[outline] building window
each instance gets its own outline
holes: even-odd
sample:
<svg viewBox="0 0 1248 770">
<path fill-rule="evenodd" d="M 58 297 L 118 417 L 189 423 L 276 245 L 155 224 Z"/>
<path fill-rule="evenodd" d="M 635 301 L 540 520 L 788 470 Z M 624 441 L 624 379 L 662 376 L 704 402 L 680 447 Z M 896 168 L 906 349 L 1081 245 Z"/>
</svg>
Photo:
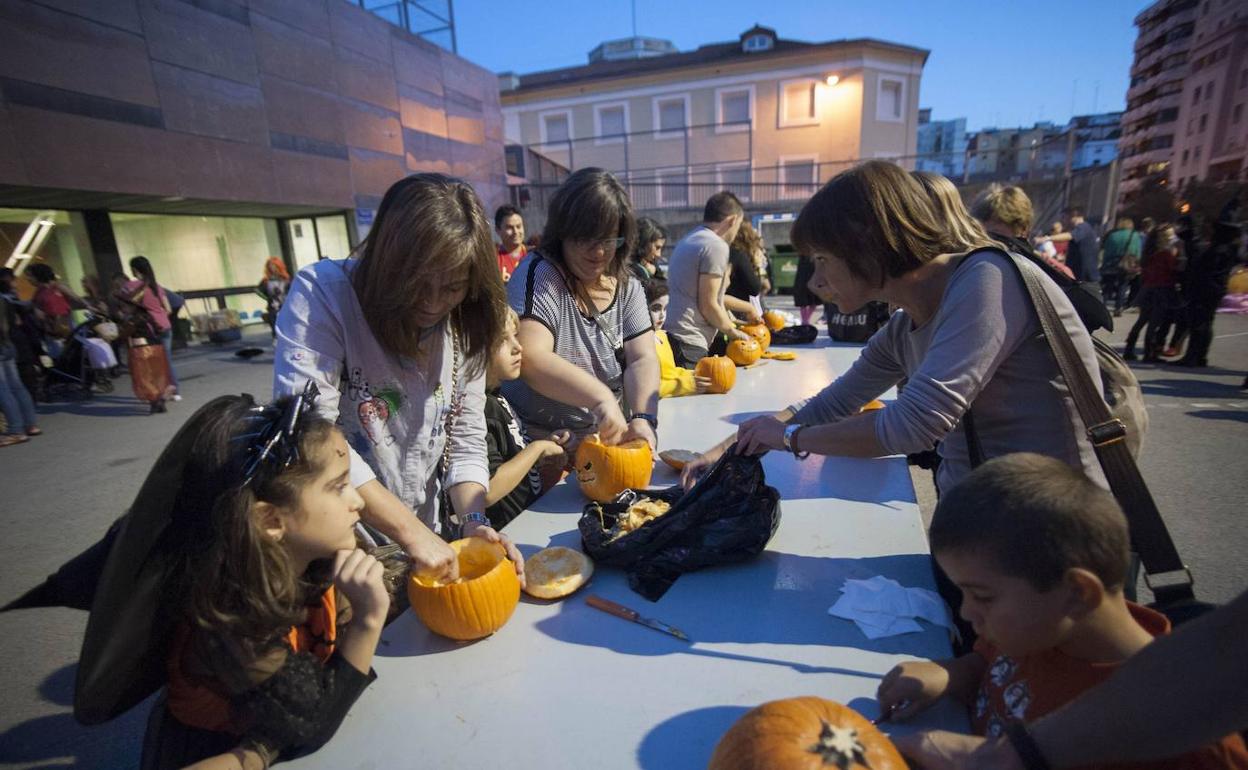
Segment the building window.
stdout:
<svg viewBox="0 0 1248 770">
<path fill-rule="evenodd" d="M 744 41 L 743 48 L 745 52 L 754 52 L 770 50 L 773 46 L 773 40 L 769 35 L 757 34 L 749 37 Z"/>
<path fill-rule="evenodd" d="M 1192 103 L 1194 105 L 1198 104 L 1201 96 L 1202 88 L 1201 86 L 1197 86 L 1194 91 Z"/>
<path fill-rule="evenodd" d="M 663 206 L 687 206 L 689 199 L 689 188 L 690 182 L 687 168 L 683 167 L 662 169 L 657 170 L 658 194 L 658 203 Z"/>
<path fill-rule="evenodd" d="M 596 145 L 623 143 L 625 139 L 624 135 L 628 133 L 627 105 L 623 103 L 595 105 L 595 125 Z"/>
<path fill-rule="evenodd" d="M 786 197 L 803 197 L 813 195 L 816 191 L 818 162 L 816 156 L 782 157 L 780 159 L 780 179 L 782 187 L 782 195 Z"/>
<path fill-rule="evenodd" d="M 1242 117 L 1243 109 L 1244 105 L 1242 103 L 1235 106 L 1232 113 L 1232 124 L 1238 124 Z"/>
<path fill-rule="evenodd" d="M 1194 150 L 1193 157 L 1195 161 L 1199 162 L 1201 158 L 1202 148 L 1198 146 Z"/>
<path fill-rule="evenodd" d="M 817 81 L 810 79 L 785 81 L 780 84 L 781 93 L 779 121 L 780 127 L 812 125 L 818 123 Z"/>
<path fill-rule="evenodd" d="M 898 122 L 902 121 L 904 116 L 904 105 L 905 85 L 903 80 L 891 78 L 881 78 L 879 82 L 877 109 L 877 120 L 881 121 Z"/>
<path fill-rule="evenodd" d="M 1239 88 L 1243 88 L 1248 87 L 1248 69 L 1247 69 L 1243 71 L 1242 70 L 1239 82 Z"/>
<path fill-rule="evenodd" d="M 1214 84 L 1215 83 L 1211 82 L 1206 85 L 1205 90 L 1205 100 L 1208 101 L 1213 98 L 1214 90 Z"/>
<path fill-rule="evenodd" d="M 752 168 L 747 164 L 724 164 L 716 167 L 718 187 L 728 190 L 737 196 L 742 202 L 750 202 L 752 189 Z"/>
<path fill-rule="evenodd" d="M 541 140 L 543 144 L 560 143 L 567 143 L 572 139 L 571 126 L 571 111 L 564 110 L 540 115 L 540 128 Z"/>
<path fill-rule="evenodd" d="M 1181 161 L 1181 165 L 1186 165 L 1189 159 L 1189 150 L 1185 149 L 1182 154 Z"/>
<path fill-rule="evenodd" d="M 750 129 L 753 118 L 753 87 L 716 89 L 716 113 L 717 133 L 736 131 L 746 131 Z"/>
<path fill-rule="evenodd" d="M 1205 133 L 1207 126 L 1207 122 L 1208 114 L 1202 114 L 1199 119 L 1198 128 L 1198 133 Z"/>
<path fill-rule="evenodd" d="M 658 133 L 657 138 L 667 138 L 684 136 L 688 123 L 689 96 L 685 95 L 657 97 L 653 100 L 654 123 Z"/>
</svg>

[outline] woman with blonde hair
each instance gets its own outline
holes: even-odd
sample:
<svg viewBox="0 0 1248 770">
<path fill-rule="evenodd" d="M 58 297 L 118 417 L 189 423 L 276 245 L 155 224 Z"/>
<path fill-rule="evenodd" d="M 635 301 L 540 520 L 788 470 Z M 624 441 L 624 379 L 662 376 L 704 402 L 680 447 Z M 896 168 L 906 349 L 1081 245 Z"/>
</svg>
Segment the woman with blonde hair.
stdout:
<svg viewBox="0 0 1248 770">
<path fill-rule="evenodd" d="M 350 481 L 365 502 L 362 520 L 400 544 L 420 572 L 445 580 L 457 577 L 455 553 L 434 532 L 453 533 L 456 514 L 464 536 L 478 536 L 505 544 L 520 573 L 524 562 L 513 546 L 490 527 L 485 512 L 489 481 L 484 410 L 485 366 L 503 329 L 506 307 L 490 226 L 477 195 L 466 182 L 440 174 L 412 174 L 392 185 L 384 196 L 371 229 L 355 256 L 346 260 L 321 260 L 296 273 L 276 328 L 274 390 L 277 397 L 301 392 L 310 379 L 319 388 L 318 412 L 340 426 L 350 446 Z"/>
<path fill-rule="evenodd" d="M 777 414 L 746 421 L 732 438 L 685 469 L 687 484 L 734 439 L 743 453 L 782 448 L 794 453 L 870 457 L 917 453 L 939 445 L 938 488 L 946 489 L 968 474 L 979 460 L 1025 450 L 1055 457 L 1106 484 L 1073 402 L 1064 388 L 1018 270 L 1039 275 L 1093 381 L 1101 382 L 1091 339 L 1064 293 L 1032 262 L 1012 259 L 973 222 L 958 199 L 951 215 L 939 212 L 921 181 L 891 162 L 869 161 L 837 176 L 806 203 L 792 229 L 792 241 L 801 252 L 812 254 L 817 269 L 810 288 L 839 307 L 860 307 L 870 301 L 884 301 L 900 308 L 870 340 L 856 364 L 819 393 Z M 860 415 L 857 410 L 905 378 L 907 386 L 888 408 Z M 973 458 L 963 421 L 973 403 L 980 458 Z"/>
</svg>

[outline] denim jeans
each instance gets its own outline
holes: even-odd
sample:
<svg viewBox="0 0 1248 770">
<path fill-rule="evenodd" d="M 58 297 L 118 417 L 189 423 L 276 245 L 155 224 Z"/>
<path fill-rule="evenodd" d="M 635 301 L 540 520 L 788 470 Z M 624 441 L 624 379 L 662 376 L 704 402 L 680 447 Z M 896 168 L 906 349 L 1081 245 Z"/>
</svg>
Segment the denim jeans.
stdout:
<svg viewBox="0 0 1248 770">
<path fill-rule="evenodd" d="M 170 381 L 175 391 L 179 389 L 179 383 L 174 368 L 172 358 L 172 328 L 160 332 L 160 340 L 166 352 L 170 377 Z"/>
<path fill-rule="evenodd" d="M 0 410 L 4 415 L 8 426 L 7 432 L 13 434 L 23 433 L 37 424 L 37 417 L 33 400 L 21 380 L 17 368 L 15 351 L 11 345 L 7 345 L 7 350 L 0 348 Z"/>
</svg>

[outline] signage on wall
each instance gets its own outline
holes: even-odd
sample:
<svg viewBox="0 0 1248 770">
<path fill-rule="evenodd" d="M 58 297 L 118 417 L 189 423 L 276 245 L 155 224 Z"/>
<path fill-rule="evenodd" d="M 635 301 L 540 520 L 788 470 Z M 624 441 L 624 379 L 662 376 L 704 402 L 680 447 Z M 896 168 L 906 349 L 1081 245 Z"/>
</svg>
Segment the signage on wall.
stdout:
<svg viewBox="0 0 1248 770">
<path fill-rule="evenodd" d="M 373 223 L 375 213 L 374 209 L 368 208 L 356 208 L 356 218 L 358 225 L 365 226 L 371 226 Z"/>
</svg>

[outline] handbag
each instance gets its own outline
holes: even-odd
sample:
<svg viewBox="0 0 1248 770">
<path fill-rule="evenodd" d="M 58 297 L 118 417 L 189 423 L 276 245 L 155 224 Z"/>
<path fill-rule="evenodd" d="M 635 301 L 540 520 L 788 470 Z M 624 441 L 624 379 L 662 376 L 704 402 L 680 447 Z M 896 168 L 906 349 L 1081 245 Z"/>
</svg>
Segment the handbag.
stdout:
<svg viewBox="0 0 1248 770">
<path fill-rule="evenodd" d="M 1128 521 L 1132 546 L 1144 568 L 1144 580 L 1156 599 L 1150 606 L 1164 614 L 1176 625 L 1204 614 L 1216 606 L 1196 599 L 1192 572 L 1182 560 L 1136 462 L 1132 451 L 1131 430 L 1126 421 L 1112 414 L 1109 405 L 1096 390 L 1061 319 L 1037 276 L 1020 268 L 1013 256 L 1009 261 L 1021 277 L 1037 314 L 1041 328 L 1110 486 Z M 983 461 L 982 449 L 975 434 L 972 414 L 969 410 L 963 418 L 973 467 Z"/>
</svg>

